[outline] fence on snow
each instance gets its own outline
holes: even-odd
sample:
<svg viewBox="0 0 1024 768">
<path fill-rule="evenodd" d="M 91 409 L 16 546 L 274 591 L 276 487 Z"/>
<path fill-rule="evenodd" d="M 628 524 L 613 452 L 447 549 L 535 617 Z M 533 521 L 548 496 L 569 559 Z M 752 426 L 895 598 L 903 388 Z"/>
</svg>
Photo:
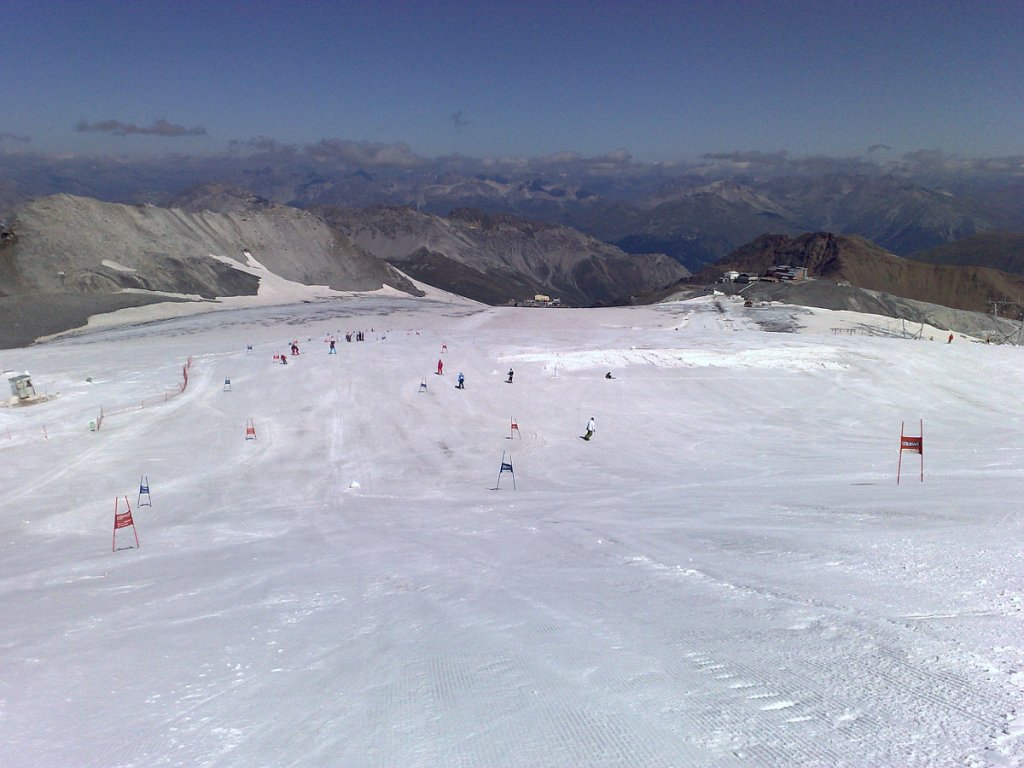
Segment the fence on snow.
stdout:
<svg viewBox="0 0 1024 768">
<path fill-rule="evenodd" d="M 37 439 L 48 440 L 52 438 L 78 433 L 84 424 L 91 431 L 99 431 L 108 417 L 135 412 L 167 402 L 183 392 L 187 389 L 193 357 L 189 356 L 182 367 L 182 380 L 173 387 L 165 388 L 162 394 L 144 398 L 130 402 L 115 404 L 111 409 L 101 405 L 98 412 L 91 420 L 88 414 L 84 416 L 81 423 L 76 419 L 65 419 L 58 425 L 48 425 L 44 424 L 16 429 L 5 428 L 0 434 L 0 448 L 7 447 Z"/>
</svg>

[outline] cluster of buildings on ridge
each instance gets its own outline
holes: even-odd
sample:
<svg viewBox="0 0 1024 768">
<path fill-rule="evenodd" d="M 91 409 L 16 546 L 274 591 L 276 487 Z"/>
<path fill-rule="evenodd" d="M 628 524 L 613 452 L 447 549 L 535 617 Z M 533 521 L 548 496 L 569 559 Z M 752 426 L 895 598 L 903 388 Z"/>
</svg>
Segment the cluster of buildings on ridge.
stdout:
<svg viewBox="0 0 1024 768">
<path fill-rule="evenodd" d="M 738 283 L 800 281 L 809 279 L 807 267 L 796 267 L 788 265 L 772 265 L 762 275 L 750 272 L 726 271 L 716 282 L 721 283 L 733 282 Z M 507 302 L 509 306 L 533 307 L 561 307 L 561 299 L 553 298 L 545 294 L 535 294 L 532 299 L 519 300 L 511 299 Z"/>
<path fill-rule="evenodd" d="M 535 294 L 532 299 L 518 300 L 510 300 L 508 305 L 527 307 L 561 307 L 561 302 L 560 298 L 553 298 L 544 294 Z"/>
<path fill-rule="evenodd" d="M 748 283 L 761 281 L 766 282 L 799 281 L 808 279 L 808 272 L 807 267 L 795 267 L 787 265 L 773 265 L 767 269 L 763 275 L 748 272 L 726 271 L 717 282 L 723 283 L 727 282 Z"/>
</svg>

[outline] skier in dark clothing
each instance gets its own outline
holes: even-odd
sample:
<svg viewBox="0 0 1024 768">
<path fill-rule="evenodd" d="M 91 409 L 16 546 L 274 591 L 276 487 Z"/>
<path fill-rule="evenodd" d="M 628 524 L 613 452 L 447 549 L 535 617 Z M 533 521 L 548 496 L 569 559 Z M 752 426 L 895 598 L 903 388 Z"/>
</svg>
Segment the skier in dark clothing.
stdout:
<svg viewBox="0 0 1024 768">
<path fill-rule="evenodd" d="M 457 388 L 461 389 L 465 389 L 464 384 L 464 376 L 462 372 L 458 372 L 457 382 Z"/>
<path fill-rule="evenodd" d="M 513 381 L 514 371 L 510 368 L 506 382 L 507 383 L 513 383 Z"/>
</svg>

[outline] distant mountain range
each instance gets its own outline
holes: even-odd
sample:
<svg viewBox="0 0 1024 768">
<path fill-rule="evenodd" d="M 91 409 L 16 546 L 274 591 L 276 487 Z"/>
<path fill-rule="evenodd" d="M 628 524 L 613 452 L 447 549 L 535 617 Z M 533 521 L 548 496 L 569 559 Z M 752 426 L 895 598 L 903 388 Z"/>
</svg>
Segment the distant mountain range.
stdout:
<svg viewBox="0 0 1024 768">
<path fill-rule="evenodd" d="M 529 220 L 505 214 L 486 214 L 474 209 L 459 209 L 444 217 L 424 213 L 405 207 L 374 206 L 364 209 L 317 207 L 312 210 L 362 248 L 416 278 L 452 292 L 495 305 L 544 294 L 573 306 L 619 303 L 634 294 L 647 292 L 690 275 L 682 265 L 661 254 L 631 254 L 568 227 Z"/>
<path fill-rule="evenodd" d="M 793 234 L 819 230 L 864 237 L 897 254 L 905 255 L 989 230 L 1024 231 L 1024 195 L 1018 186 L 956 193 L 931 188 L 891 175 L 840 174 L 715 181 L 689 176 L 646 190 L 629 189 L 628 198 L 592 192 L 581 184 L 485 177 L 468 178 L 451 172 L 435 178 L 375 176 L 364 172 L 340 178 L 316 177 L 288 187 L 269 183 L 266 189 L 255 188 L 257 195 L 300 207 L 322 206 L 365 207 L 376 204 L 398 205 L 441 216 L 465 208 L 569 226 L 632 253 L 664 253 L 694 271 L 721 258 L 762 233 Z M 268 176 L 249 180 L 270 182 Z"/>
<path fill-rule="evenodd" d="M 348 243 L 426 283 L 491 305 L 532 299 L 536 294 L 546 294 L 570 307 L 626 302 L 630 297 L 682 279 L 690 273 L 677 262 L 661 254 L 632 254 L 568 227 L 502 214 L 489 215 L 474 209 L 459 209 L 445 217 L 424 213 L 408 207 L 375 205 L 363 209 L 334 206 L 311 206 L 305 210 L 324 222 Z M 218 184 L 203 184 L 169 201 L 170 207 L 199 212 L 235 213 L 246 210 L 260 213 L 277 206 L 266 199 L 240 189 Z"/>
<path fill-rule="evenodd" d="M 795 235 L 812 230 L 863 237 L 898 255 L 909 255 L 988 231 L 1024 232 L 1024 158 L 966 162 L 922 152 L 886 164 L 824 158 L 791 159 L 782 154 L 735 153 L 709 156 L 690 164 L 640 164 L 622 153 L 591 159 L 568 155 L 532 161 L 482 161 L 459 157 L 430 160 L 412 155 L 406 147 L 363 146 L 349 142 L 325 142 L 305 147 L 288 147 L 257 141 L 249 154 L 151 159 L 52 157 L 0 152 L 0 219 L 28 199 L 62 192 L 114 202 L 175 206 L 185 190 L 214 181 L 246 190 L 253 198 L 302 208 L 400 206 L 443 217 L 463 208 L 571 227 L 630 253 L 664 253 L 695 272 L 764 233 Z"/>
<path fill-rule="evenodd" d="M 245 191 L 217 184 L 193 188 L 178 198 L 176 206 L 122 205 L 64 194 L 43 198 L 22 206 L 0 230 L 0 347 L 28 344 L 36 338 L 83 325 L 89 315 L 163 301 L 210 301 L 217 297 L 255 295 L 263 277 L 271 275 L 304 285 L 323 286 L 342 291 L 372 291 L 387 285 L 414 295 L 423 295 L 405 274 L 442 289 L 495 304 L 532 299 L 536 293 L 546 293 L 571 306 L 629 302 L 630 296 L 676 281 L 689 274 L 681 265 L 663 255 L 633 255 L 566 227 L 464 210 L 446 219 L 403 208 L 373 207 L 361 210 L 318 208 L 315 213 L 273 203 Z"/>
<path fill-rule="evenodd" d="M 624 172 L 611 162 L 580 176 L 568 169 L 555 182 L 497 173 L 469 175 L 451 169 L 432 175 L 417 167 L 383 173 L 362 170 L 317 174 L 281 165 L 239 169 L 220 160 L 208 172 L 233 170 L 255 186 L 206 181 L 171 192 L 159 189 L 168 179 L 149 166 L 117 171 L 101 161 L 94 177 L 70 160 L 64 175 L 33 175 L 31 162 L 0 182 L 0 203 L 10 206 L 0 220 L 0 322 L 18 343 L 81 324 L 89 314 L 162 300 L 164 293 L 207 298 L 254 293 L 259 282 L 247 259 L 289 281 L 346 290 L 373 290 L 387 285 L 416 294 L 406 275 L 438 288 L 491 304 L 523 301 L 540 292 L 577 307 L 651 300 L 678 285 L 711 283 L 726 269 L 761 272 L 775 263 L 806 266 L 817 279 L 971 311 L 987 311 L 991 301 L 1024 299 L 1024 194 L 1005 177 L 939 190 L 890 174 L 837 172 L 778 174 L 739 180 L 686 174 Z M 26 186 L 108 187 L 127 178 L 153 185 L 128 196 L 149 201 L 128 206 L 66 193 L 25 202 Z M 172 178 L 180 181 L 201 172 L 186 163 Z"/>
<path fill-rule="evenodd" d="M 909 254 L 910 259 L 931 263 L 964 266 L 968 265 L 983 266 L 1018 275 L 1024 275 L 1024 234 L 1008 232 L 991 231 L 978 233 L 953 242 Z"/>
</svg>

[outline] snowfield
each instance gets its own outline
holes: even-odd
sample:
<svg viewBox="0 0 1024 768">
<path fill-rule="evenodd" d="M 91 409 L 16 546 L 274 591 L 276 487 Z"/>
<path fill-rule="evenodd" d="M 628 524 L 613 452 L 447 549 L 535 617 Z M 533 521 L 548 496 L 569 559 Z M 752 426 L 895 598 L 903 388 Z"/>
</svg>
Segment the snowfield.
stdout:
<svg viewBox="0 0 1024 768">
<path fill-rule="evenodd" d="M 18 767 L 286 766 L 527 768 L 577 766 L 1015 766 L 1024 763 L 1024 551 L 1022 536 L 1024 349 L 945 339 L 945 329 L 925 329 L 921 340 L 900 338 L 886 318 L 707 298 L 652 306 L 592 310 L 489 308 L 467 302 L 371 295 L 236 310 L 98 330 L 0 354 L 8 374 L 28 370 L 45 403 L 0 408 L 0 765 Z M 904 453 L 900 485 L 896 476 L 901 421 L 912 436 L 924 420 L 924 483 L 918 455 Z M 127 527 L 110 550 L 116 497 L 130 501 L 140 547 Z M 285 366 L 273 361 L 295 338 L 302 352 Z M 592 441 L 579 439 L 590 416 L 597 421 Z"/>
</svg>

